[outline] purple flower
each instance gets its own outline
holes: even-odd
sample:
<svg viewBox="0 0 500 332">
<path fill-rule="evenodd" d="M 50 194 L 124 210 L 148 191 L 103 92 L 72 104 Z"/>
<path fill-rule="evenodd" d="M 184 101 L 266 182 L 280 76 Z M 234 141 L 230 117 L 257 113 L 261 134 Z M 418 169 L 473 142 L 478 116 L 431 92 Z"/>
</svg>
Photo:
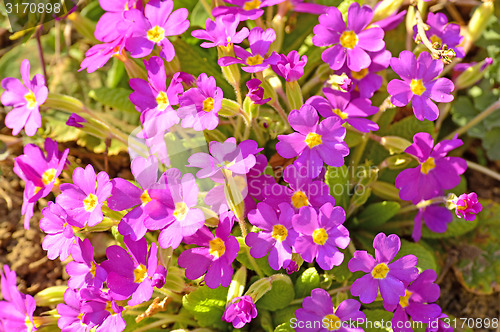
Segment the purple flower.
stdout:
<svg viewBox="0 0 500 332">
<path fill-rule="evenodd" d="M 460 46 L 464 38 L 464 37 L 460 35 L 460 27 L 458 24 L 448 23 L 448 20 L 445 14 L 441 13 L 435 13 L 429 12 L 426 23 L 429 28 L 425 33 L 432 43 L 438 43 L 443 46 L 445 45 L 455 51 L 457 58 L 463 58 L 465 55 L 464 48 Z M 413 28 L 414 33 L 413 38 L 415 39 L 417 35 L 417 27 L 416 24 Z"/>
<path fill-rule="evenodd" d="M 152 296 L 154 287 L 160 288 L 165 284 L 166 270 L 158 261 L 156 243 L 152 242 L 148 253 L 147 246 L 147 242 L 145 238 L 135 241 L 131 240 L 130 236 L 124 236 L 124 242 L 127 250 L 117 245 L 109 246 L 106 251 L 107 260 L 100 265 L 107 271 L 107 285 L 110 290 L 110 294 L 116 299 L 126 299 L 132 296 L 128 303 L 129 305 L 134 306 L 149 300 Z"/>
<path fill-rule="evenodd" d="M 257 204 L 257 209 L 249 212 L 248 217 L 249 222 L 256 227 L 262 230 L 257 233 L 248 233 L 245 239 L 245 243 L 250 247 L 250 254 L 256 258 L 260 258 L 269 253 L 268 261 L 270 266 L 275 270 L 287 267 L 292 258 L 292 248 L 298 235 L 292 226 L 292 218 L 294 215 L 294 210 L 289 204 L 285 203 L 279 204 L 278 208 L 280 212 L 278 217 L 275 209 L 266 203 L 262 202 Z"/>
<path fill-rule="evenodd" d="M 45 197 L 51 192 L 54 186 L 59 182 L 58 178 L 66 164 L 66 159 L 70 149 L 65 149 L 63 153 L 59 152 L 57 143 L 49 138 L 47 138 L 44 145 L 46 156 L 39 147 L 33 144 L 27 144 L 24 148 L 24 154 L 15 159 L 13 170 L 20 178 L 26 182 L 22 211 L 24 217 L 24 225 L 25 229 L 29 229 L 29 222 L 34 213 L 34 205 L 40 198 Z"/>
<path fill-rule="evenodd" d="M 94 261 L 94 251 L 91 242 L 87 239 L 83 240 L 78 239 L 76 244 L 71 249 L 71 254 L 73 261 L 69 262 L 66 267 L 66 271 L 70 277 L 68 281 L 68 286 L 73 289 L 78 289 L 85 285 L 100 288 L 106 279 L 107 275 L 106 271 L 98 264 Z"/>
<path fill-rule="evenodd" d="M 166 189 L 166 184 L 162 183 L 158 180 L 158 163 L 155 156 L 151 156 L 147 158 L 139 157 L 132 160 L 131 165 L 131 171 L 138 183 L 139 187 L 121 178 L 116 178 L 111 180 L 113 187 L 107 202 L 110 209 L 116 211 L 121 211 L 131 209 L 122 219 L 117 227 L 121 235 L 129 235 L 134 242 L 140 239 L 146 234 L 147 229 L 144 223 L 150 217 L 146 212 L 145 206 L 152 201 L 150 196 L 148 190 L 153 189 Z"/>
<path fill-rule="evenodd" d="M 35 320 L 33 316 L 36 307 L 36 303 L 33 297 L 29 295 L 20 293 L 16 285 L 16 275 L 15 271 L 11 271 L 7 265 L 3 266 L 4 274 L 0 269 L 1 289 L 1 293 L 5 301 L 0 301 L 0 328 L 3 327 L 7 331 L 24 331 L 29 332 L 36 331 L 40 323 Z"/>
<path fill-rule="evenodd" d="M 332 299 L 326 290 L 319 288 L 311 290 L 311 296 L 306 297 L 303 301 L 303 307 L 295 311 L 295 315 L 297 319 L 296 324 L 295 331 L 300 332 L 304 331 L 313 332 L 319 331 L 324 332 L 330 331 L 347 332 L 362 332 L 364 329 L 356 327 L 356 322 L 366 320 L 366 316 L 360 309 L 360 304 L 357 300 L 349 299 L 345 300 L 340 303 L 337 308 L 333 307 Z"/>
<path fill-rule="evenodd" d="M 323 117 L 327 118 L 332 116 L 346 122 L 356 129 L 362 132 L 377 131 L 379 128 L 376 123 L 366 118 L 367 117 L 375 114 L 380 110 L 376 107 L 371 105 L 370 99 L 364 98 L 351 98 L 351 94 L 348 92 L 337 91 L 329 88 L 324 88 L 323 92 L 326 98 L 315 96 L 311 97 L 306 103 L 312 105 Z"/>
<path fill-rule="evenodd" d="M 87 120 L 79 115 L 75 113 L 72 113 L 68 119 L 66 123 L 66 125 L 71 126 L 77 128 L 81 128 L 85 127 L 81 124 L 83 123 L 87 123 Z"/>
<path fill-rule="evenodd" d="M 258 105 L 262 105 L 266 103 L 272 99 L 270 98 L 263 99 L 264 95 L 264 89 L 259 85 L 262 83 L 259 79 L 255 78 L 246 82 L 246 85 L 249 91 L 248 90 L 247 96 L 252 102 Z"/>
<path fill-rule="evenodd" d="M 325 14 L 319 15 L 319 25 L 314 26 L 313 44 L 318 47 L 334 45 L 334 46 L 325 50 L 322 54 L 323 61 L 329 64 L 330 68 L 334 70 L 339 70 L 346 62 L 349 69 L 356 71 L 366 68 L 372 63 L 367 51 L 374 52 L 384 49 L 385 43 L 383 39 L 384 35 L 384 31 L 378 27 L 366 28 L 373 18 L 373 12 L 371 8 L 365 5 L 361 7 L 356 1 L 349 6 L 347 17 L 347 28 L 339 8 L 333 7 L 329 7 Z"/>
<path fill-rule="evenodd" d="M 239 46 L 234 46 L 234 50 L 236 58 L 228 56 L 220 58 L 217 63 L 221 66 L 228 66 L 234 64 L 243 64 L 242 70 L 251 73 L 260 72 L 268 68 L 269 65 L 274 65 L 280 60 L 280 56 L 274 51 L 270 56 L 266 58 L 266 55 L 272 42 L 276 41 L 276 32 L 271 28 L 264 31 L 261 27 L 256 27 L 251 30 L 248 38 L 250 45 L 250 52 L 247 51 Z"/>
<path fill-rule="evenodd" d="M 440 295 L 440 289 L 438 285 L 434 283 L 437 277 L 435 270 L 425 270 L 406 288 L 405 295 L 401 297 L 398 304 L 389 305 L 384 302 L 384 308 L 388 311 L 392 312 L 395 310 L 392 323 L 395 332 L 401 332 L 414 331 L 407 326 L 411 326 L 409 322 L 409 315 L 414 322 L 421 322 L 425 324 L 434 320 L 441 314 L 441 309 L 437 304 L 431 303 L 436 301 Z"/>
<path fill-rule="evenodd" d="M 47 234 L 44 238 L 42 244 L 42 248 L 47 251 L 47 257 L 52 260 L 60 257 L 61 261 L 66 260 L 69 256 L 72 248 L 75 242 L 75 236 L 73 228 L 77 224 L 66 212 L 62 207 L 53 202 L 49 202 L 47 207 L 42 210 L 43 217 L 40 221 L 40 229 Z"/>
<path fill-rule="evenodd" d="M 145 222 L 145 226 L 150 229 L 155 230 L 162 229 L 158 239 L 159 245 L 163 248 L 177 248 L 184 237 L 190 236 L 197 232 L 204 224 L 205 220 L 204 214 L 200 209 L 196 208 L 199 190 L 198 186 L 193 175 L 189 173 L 185 174 L 181 180 L 180 173 L 177 169 L 170 169 L 167 174 L 164 182 L 168 184 L 168 189 L 151 189 L 150 193 L 153 200 L 152 203 L 146 206 L 146 211 L 150 211 L 157 210 Z M 158 200 L 154 199 L 161 198 Z"/>
<path fill-rule="evenodd" d="M 235 237 L 230 234 L 235 218 L 233 212 L 226 212 L 221 214 L 219 223 L 214 236 L 206 226 L 202 227 L 199 231 L 192 236 L 184 239 L 185 243 L 198 245 L 199 247 L 189 249 L 181 253 L 178 259 L 179 266 L 186 269 L 185 274 L 187 279 L 195 280 L 205 274 L 204 280 L 206 285 L 210 288 L 215 289 L 220 285 L 224 287 L 228 287 L 231 281 L 233 273 L 232 263 L 236 257 L 239 250 L 239 244 Z"/>
<path fill-rule="evenodd" d="M 294 248 L 306 262 L 312 263 L 315 257 L 319 266 L 325 270 L 330 270 L 333 266 L 337 266 L 341 264 L 344 258 L 344 254 L 339 251 L 338 248 L 345 249 L 348 245 L 350 241 L 348 230 L 342 225 L 345 220 L 345 211 L 339 206 L 334 207 L 331 203 L 325 203 L 317 212 L 314 208 L 307 206 L 301 208 L 298 214 L 294 215 L 292 221 L 294 229 L 299 232 L 299 236 L 295 242 Z"/>
<path fill-rule="evenodd" d="M 106 11 L 100 18 L 96 25 L 94 34 L 97 39 L 104 42 L 110 42 L 119 38 L 124 31 L 128 30 L 128 23 L 125 18 L 125 12 L 131 9 L 136 9 L 137 7 L 142 5 L 142 2 L 137 0 L 100 0 L 99 3 L 102 9 Z"/>
<path fill-rule="evenodd" d="M 458 197 L 454 202 L 456 216 L 459 218 L 463 218 L 467 221 L 472 221 L 476 219 L 476 214 L 482 211 L 482 206 L 479 202 L 477 198 L 477 193 L 473 192 L 469 194 L 463 194 Z"/>
<path fill-rule="evenodd" d="M 178 9 L 172 12 L 174 4 L 172 0 L 161 1 L 159 0 L 151 0 L 145 5 L 144 14 L 137 10 L 129 10 L 126 15 L 130 13 L 133 17 L 134 22 L 132 36 L 126 40 L 126 48 L 134 58 L 141 58 L 145 57 L 151 53 L 155 45 L 161 46 L 161 50 L 158 55 L 169 62 L 173 60 L 175 53 L 173 45 L 167 37 L 183 34 L 189 28 L 190 22 L 186 19 L 189 13 L 187 9 L 183 8 Z"/>
<path fill-rule="evenodd" d="M 432 205 L 419 209 L 414 219 L 414 226 L 412 234 L 412 237 L 415 242 L 419 241 L 421 237 L 423 220 L 430 230 L 436 233 L 444 233 L 447 229 L 448 224 L 453 220 L 453 216 L 451 212 L 446 208 L 438 205 Z"/>
<path fill-rule="evenodd" d="M 240 44 L 249 34 L 248 28 L 244 27 L 239 31 L 235 32 L 240 22 L 240 15 L 227 14 L 229 15 L 225 15 L 217 16 L 213 22 L 209 17 L 206 21 L 206 30 L 195 30 L 190 34 L 195 38 L 207 40 L 210 42 L 203 42 L 200 46 L 204 48 L 209 48 L 218 46 L 223 47 L 227 47 L 231 44 Z"/>
<path fill-rule="evenodd" d="M 328 7 L 328 6 L 317 4 L 313 2 L 307 2 L 303 0 L 290 0 L 286 1 L 283 7 L 286 7 L 290 5 L 292 6 L 293 11 L 306 13 L 318 15 L 325 13 Z"/>
<path fill-rule="evenodd" d="M 227 307 L 223 313 L 222 320 L 226 322 L 232 323 L 234 328 L 240 329 L 241 328 L 248 323 L 257 316 L 258 313 L 252 297 L 245 295 L 246 296 L 237 297 L 231 300 L 231 303 Z"/>
<path fill-rule="evenodd" d="M 83 300 L 85 301 L 82 308 L 84 313 L 83 319 L 83 323 L 92 327 L 97 327 L 95 332 L 108 332 L 106 331 L 120 332 L 124 330 L 126 326 L 126 323 L 121 314 L 124 308 L 116 303 L 116 301 L 110 294 L 106 293 L 99 289 L 95 288 L 84 288 L 80 293 Z"/>
<path fill-rule="evenodd" d="M 148 81 L 138 78 L 129 79 L 129 84 L 134 91 L 129 97 L 130 101 L 135 105 L 137 110 L 141 112 L 141 122 L 144 128 L 142 134 L 144 138 L 150 138 L 160 134 L 163 139 L 164 132 L 180 121 L 176 111 L 171 106 L 179 104 L 179 96 L 184 90 L 180 78 L 180 73 L 175 73 L 168 87 L 166 86 L 167 79 L 163 60 L 161 58 L 154 56 L 149 61 L 143 60 L 148 74 Z"/>
<path fill-rule="evenodd" d="M 449 323 L 449 320 L 448 315 L 442 313 L 441 315 L 440 315 L 433 321 L 428 325 L 425 331 L 426 332 L 453 332 L 453 328 Z M 448 322 L 445 322 L 446 319 Z"/>
<path fill-rule="evenodd" d="M 273 206 L 277 206 L 279 202 L 286 202 L 293 205 L 292 206 L 297 210 L 304 206 L 311 206 L 317 208 L 319 208 L 326 203 L 330 203 L 335 206 L 335 199 L 329 194 L 330 188 L 322 181 L 313 181 L 308 173 L 307 168 L 297 166 L 293 164 L 286 167 L 283 173 L 283 180 L 289 184 L 289 187 L 273 183 L 270 187 L 264 188 L 266 194 L 265 202 L 267 202 Z"/>
<path fill-rule="evenodd" d="M 183 128 L 192 128 L 196 131 L 211 130 L 215 129 L 219 123 L 218 113 L 222 106 L 223 93 L 221 88 L 217 87 L 215 78 L 212 76 L 208 77 L 204 72 L 197 78 L 197 87 L 187 90 L 180 98 L 180 106 L 178 110 L 178 113 L 182 120 L 181 124 Z"/>
<path fill-rule="evenodd" d="M 92 165 L 87 165 L 85 169 L 79 167 L 74 170 L 73 175 L 73 180 L 74 184 L 65 183 L 60 185 L 61 194 L 57 196 L 56 201 L 82 228 L 86 225 L 91 227 L 96 225 L 103 220 L 102 206 L 111 193 L 112 185 L 109 181 L 109 177 L 107 173 L 102 171 L 96 176 Z"/>
<path fill-rule="evenodd" d="M 438 60 L 434 60 L 428 52 L 422 52 L 417 59 L 413 53 L 409 51 L 403 51 L 399 54 L 399 58 L 392 58 L 390 62 L 392 68 L 403 80 L 394 79 L 388 83 L 387 90 L 391 96 L 391 103 L 399 107 L 407 105 L 411 100 L 414 113 L 417 119 L 422 121 L 425 119 L 432 121 L 436 120 L 439 115 L 439 109 L 431 100 L 438 102 L 451 102 L 454 98 L 451 93 L 454 89 L 453 82 L 446 78 L 435 78 L 443 71 L 443 63 Z"/>
<path fill-rule="evenodd" d="M 262 150 L 254 140 L 246 140 L 237 145 L 235 137 L 230 137 L 223 143 L 212 141 L 209 144 L 209 148 L 210 154 L 202 152 L 193 154 L 188 160 L 189 164 L 188 167 L 195 167 L 202 168 L 195 174 L 199 178 L 204 178 L 209 177 L 216 182 L 223 183 L 224 179 L 223 170 L 242 175 L 247 174 L 256 163 L 256 159 L 255 155 Z"/>
<path fill-rule="evenodd" d="M 320 122 L 317 111 L 310 105 L 305 104 L 298 110 L 292 110 L 288 117 L 289 122 L 291 126 L 296 132 L 288 135 L 278 135 L 278 142 L 276 146 L 277 151 L 283 158 L 291 158 L 299 156 L 295 163 L 299 168 L 302 165 L 308 168 L 310 177 L 317 177 L 323 167 L 323 162 L 331 166 L 338 167 L 344 165 L 344 157 L 349 154 L 349 149 L 344 140 L 346 134 L 346 130 L 342 125 L 341 119 L 337 117 L 330 117 Z"/>
<path fill-rule="evenodd" d="M 27 136 L 33 136 L 41 126 L 42 122 L 39 110 L 39 106 L 45 102 L 48 96 L 48 89 L 45 85 L 45 78 L 40 74 L 36 74 L 31 81 L 30 76 L 30 62 L 26 58 L 21 64 L 20 70 L 22 78 L 22 83 L 19 79 L 11 77 L 4 78 L 1 82 L 1 87 L 5 90 L 0 99 L 1 103 L 5 106 L 12 106 L 13 108 L 5 117 L 5 126 L 13 130 L 13 135 L 17 135 L 24 127 Z"/>
<path fill-rule="evenodd" d="M 304 68 L 307 62 L 307 56 L 303 55 L 301 58 L 297 51 L 293 50 L 286 56 L 280 53 L 281 59 L 275 64 L 271 65 L 272 70 L 278 75 L 284 78 L 288 82 L 293 81 L 297 81 L 304 73 Z"/>
<path fill-rule="evenodd" d="M 107 43 L 99 44 L 92 46 L 85 54 L 85 58 L 82 62 L 79 71 L 86 69 L 89 74 L 104 66 L 112 57 L 116 57 L 122 61 L 127 60 L 124 54 L 125 42 L 129 36 L 130 32 L 129 30 L 125 33 L 123 33 L 116 39 Z"/>
<path fill-rule="evenodd" d="M 391 263 L 390 263 L 399 251 L 401 244 L 399 237 L 393 233 L 388 237 L 383 233 L 379 233 L 375 238 L 373 242 L 373 246 L 375 250 L 375 259 L 365 251 L 361 251 L 357 250 L 348 264 L 348 267 L 351 272 L 362 271 L 368 274 L 354 281 L 351 287 L 351 295 L 359 296 L 361 303 L 370 303 L 375 300 L 380 289 L 381 296 L 386 304 L 393 305 L 398 304 L 401 296 L 405 296 L 405 285 L 414 280 L 418 274 L 418 270 L 416 267 L 418 260 L 416 256 L 412 255 L 406 255 Z"/>
<path fill-rule="evenodd" d="M 64 294 L 64 303 L 57 304 L 57 312 L 60 316 L 57 323 L 62 332 L 86 332 L 90 331 L 90 327 L 83 323 L 83 317 L 84 315 L 82 305 L 83 307 L 83 302 L 80 296 L 78 291 L 68 288 Z"/>
<path fill-rule="evenodd" d="M 238 14 L 241 16 L 241 20 L 254 20 L 258 18 L 263 15 L 264 11 L 262 8 L 275 5 L 284 1 L 285 0 L 225 0 L 223 1 L 229 4 L 234 5 L 234 7 L 219 6 L 214 8 L 212 11 L 213 16 L 218 16 L 228 14 Z"/>
<path fill-rule="evenodd" d="M 407 148 L 405 152 L 416 157 L 420 164 L 415 168 L 405 169 L 398 175 L 395 181 L 395 186 L 400 189 L 399 197 L 404 200 L 412 201 L 413 204 L 417 204 L 422 200 L 427 200 L 443 194 L 443 190 L 448 190 L 453 188 L 459 184 L 461 180 L 460 175 L 465 172 L 467 165 L 464 159 L 457 157 L 446 157 L 447 153 L 463 144 L 462 140 L 455 138 L 451 140 L 444 140 L 434 146 L 434 141 L 431 135 L 424 132 L 415 134 L 413 139 L 414 143 Z"/>
</svg>

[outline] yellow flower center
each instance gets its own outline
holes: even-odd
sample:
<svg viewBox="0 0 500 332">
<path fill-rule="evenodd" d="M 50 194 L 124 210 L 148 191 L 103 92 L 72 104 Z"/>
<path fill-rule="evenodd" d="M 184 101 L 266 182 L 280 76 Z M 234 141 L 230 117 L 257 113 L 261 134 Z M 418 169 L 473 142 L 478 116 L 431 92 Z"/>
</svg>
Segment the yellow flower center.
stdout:
<svg viewBox="0 0 500 332">
<path fill-rule="evenodd" d="M 134 281 L 135 283 L 139 283 L 143 281 L 146 278 L 147 274 L 147 267 L 142 264 L 140 264 L 134 271 Z"/>
<path fill-rule="evenodd" d="M 351 71 L 351 74 L 352 78 L 357 79 L 355 80 L 360 80 L 365 77 L 368 73 L 368 68 L 364 68 L 357 72 L 355 71 Z"/>
<path fill-rule="evenodd" d="M 352 49 L 356 46 L 358 42 L 358 38 L 356 34 L 352 31 L 344 31 L 340 37 L 340 41 L 341 45 L 345 48 Z"/>
<path fill-rule="evenodd" d="M 165 37 L 164 32 L 165 34 L 165 30 L 161 27 L 156 25 L 154 27 L 147 31 L 147 39 L 155 43 L 158 43 L 162 41 Z"/>
<path fill-rule="evenodd" d="M 324 228 L 319 228 L 315 230 L 314 231 L 312 235 L 314 243 L 318 244 L 319 245 L 324 245 L 328 239 L 328 235 L 325 230 Z"/>
<path fill-rule="evenodd" d="M 464 206 L 462 206 L 456 205 L 456 209 L 459 210 L 466 210 L 468 207 L 467 201 L 465 200 L 463 200 L 464 204 Z"/>
<path fill-rule="evenodd" d="M 341 319 L 334 314 L 328 314 L 330 315 L 326 315 L 323 319 L 323 326 L 325 326 L 326 327 L 328 331 L 335 331 L 340 329 L 342 324 Z"/>
<path fill-rule="evenodd" d="M 24 97 L 27 102 L 27 107 L 30 109 L 32 109 L 36 107 L 37 105 L 36 97 L 32 91 L 29 91 Z"/>
<path fill-rule="evenodd" d="M 33 317 L 33 324 L 31 321 L 29 316 L 27 315 L 26 314 L 25 323 L 28 332 L 35 331 L 36 329 L 37 328 L 41 326 L 43 322 L 41 317 Z"/>
<path fill-rule="evenodd" d="M 376 279 L 385 279 L 390 269 L 388 267 L 385 263 L 380 263 L 373 268 L 372 273 L 372 277 Z"/>
<path fill-rule="evenodd" d="M 157 105 L 157 109 L 161 111 L 165 110 L 169 105 L 169 100 L 167 96 L 166 92 L 162 91 L 157 95 L 156 99 Z"/>
<path fill-rule="evenodd" d="M 143 205 L 144 203 L 144 205 L 148 203 L 152 200 L 147 190 L 146 190 L 141 194 L 140 198 Z"/>
<path fill-rule="evenodd" d="M 55 180 L 55 176 L 57 171 L 53 168 L 49 168 L 51 169 L 47 169 L 42 175 L 42 181 L 44 185 L 48 185 L 49 184 Z"/>
<path fill-rule="evenodd" d="M 405 296 L 400 297 L 400 301 L 399 303 L 402 308 L 404 308 L 408 306 L 409 304 L 409 299 L 413 293 L 407 290 Z"/>
<path fill-rule="evenodd" d="M 309 201 L 306 195 L 302 191 L 298 191 L 294 193 L 291 198 L 292 203 L 295 208 L 298 209 L 302 207 L 307 206 L 309 205 Z"/>
<path fill-rule="evenodd" d="M 180 221 L 184 220 L 189 210 L 189 209 L 185 203 L 183 202 L 177 202 L 179 203 L 175 203 L 175 209 L 173 214 L 176 219 Z"/>
<path fill-rule="evenodd" d="M 423 84 L 421 79 L 417 80 L 413 79 L 412 80 L 410 84 L 410 88 L 413 94 L 419 95 L 419 96 L 423 94 L 426 90 L 426 89 Z"/>
<path fill-rule="evenodd" d="M 203 102 L 203 111 L 207 112 L 207 113 L 212 111 L 214 107 L 214 99 L 210 97 L 207 97 Z"/>
<path fill-rule="evenodd" d="M 91 193 L 83 200 L 84 207 L 86 212 L 92 212 L 95 208 L 98 202 L 97 196 Z"/>
<path fill-rule="evenodd" d="M 223 241 L 219 238 L 212 239 L 209 243 L 210 246 L 209 253 L 216 258 L 220 258 L 225 252 L 225 246 Z"/>
<path fill-rule="evenodd" d="M 343 120 L 346 120 L 344 119 L 348 118 L 348 114 L 342 111 L 339 110 L 341 109 L 336 108 L 331 110 L 333 111 L 332 112 L 337 115 Z"/>
<path fill-rule="evenodd" d="M 286 240 L 287 236 L 287 228 L 282 225 L 273 225 L 273 228 L 272 237 L 281 242 Z"/>
<path fill-rule="evenodd" d="M 318 145 L 322 144 L 321 134 L 320 136 L 319 134 L 310 132 L 306 137 L 305 142 L 309 147 L 310 148 L 312 148 Z"/>
<path fill-rule="evenodd" d="M 253 0 L 249 1 L 246 1 L 243 8 L 248 11 L 250 10 L 257 9 L 260 7 L 261 3 L 261 1 L 259 0 Z"/>
<path fill-rule="evenodd" d="M 90 272 L 93 278 L 95 278 L 96 272 L 96 266 L 94 262 L 92 260 L 91 264 L 91 268 L 89 272 Z"/>
<path fill-rule="evenodd" d="M 435 43 L 439 43 L 437 44 L 442 45 L 442 41 L 441 38 L 437 37 L 439 36 L 433 35 L 430 38 L 431 42 L 434 44 Z"/>
<path fill-rule="evenodd" d="M 421 172 L 424 174 L 428 174 L 428 172 L 435 168 L 435 163 L 434 159 L 435 158 L 429 157 L 425 162 L 421 164 Z"/>
<path fill-rule="evenodd" d="M 258 53 L 257 55 L 250 57 L 249 56 L 246 60 L 246 64 L 251 66 L 255 65 L 259 65 L 263 63 L 263 58 Z"/>
</svg>

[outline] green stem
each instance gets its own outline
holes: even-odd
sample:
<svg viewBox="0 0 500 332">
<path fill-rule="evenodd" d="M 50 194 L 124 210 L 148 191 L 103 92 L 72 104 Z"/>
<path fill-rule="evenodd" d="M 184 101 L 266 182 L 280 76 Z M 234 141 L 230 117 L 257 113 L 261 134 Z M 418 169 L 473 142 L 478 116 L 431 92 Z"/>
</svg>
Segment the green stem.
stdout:
<svg viewBox="0 0 500 332">
<path fill-rule="evenodd" d="M 483 111 L 463 126 L 459 128 L 444 138 L 446 140 L 452 139 L 457 135 L 459 136 L 467 132 L 468 130 L 476 125 L 493 113 L 495 111 L 500 108 L 500 99 L 499 99 L 485 110 Z"/>
<path fill-rule="evenodd" d="M 478 164 L 471 161 L 467 161 L 467 163 L 468 167 L 472 169 L 482 173 L 495 179 L 499 181 L 500 181 L 500 174 L 494 171 L 483 166 Z"/>
<path fill-rule="evenodd" d="M 201 3 L 204 8 L 212 20 L 214 19 L 214 18 L 211 12 L 211 8 L 209 4 L 208 4 L 206 0 L 200 0 Z"/>
</svg>

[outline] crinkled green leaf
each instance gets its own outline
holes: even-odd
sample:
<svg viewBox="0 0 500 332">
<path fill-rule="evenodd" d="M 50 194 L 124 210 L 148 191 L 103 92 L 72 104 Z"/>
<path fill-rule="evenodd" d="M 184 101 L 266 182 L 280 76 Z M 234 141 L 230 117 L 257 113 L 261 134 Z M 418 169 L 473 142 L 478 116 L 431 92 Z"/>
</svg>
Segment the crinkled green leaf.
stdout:
<svg viewBox="0 0 500 332">
<path fill-rule="evenodd" d="M 389 220 L 398 212 L 400 208 L 400 204 L 396 202 L 388 201 L 378 203 L 374 203 L 367 206 L 358 216 L 359 223 L 362 224 L 362 227 L 374 228 L 383 224 Z"/>
<path fill-rule="evenodd" d="M 256 304 L 258 308 L 261 308 L 266 310 L 273 311 L 286 307 L 293 300 L 295 296 L 295 292 L 293 284 L 287 276 L 283 276 L 284 278 L 277 279 L 272 282 L 272 286 L 271 290 L 266 293 L 258 300 Z"/>
<path fill-rule="evenodd" d="M 206 286 L 202 286 L 196 290 L 184 296 L 182 301 L 185 309 L 192 313 L 202 328 L 203 327 L 212 327 L 226 329 L 228 324 L 222 321 L 222 316 L 226 306 L 227 288 L 220 286 L 216 289 L 212 289 Z"/>
<path fill-rule="evenodd" d="M 122 88 L 111 88 L 103 87 L 97 89 L 91 90 L 89 94 L 92 98 L 101 103 L 112 108 L 124 111 L 132 112 L 136 113 L 137 112 L 133 104 L 129 101 L 129 96 L 132 92 L 131 90 Z"/>
<path fill-rule="evenodd" d="M 277 310 L 273 312 L 273 321 L 276 326 L 280 325 L 285 324 L 288 326 L 290 325 L 290 321 L 295 317 L 295 311 L 303 306 L 301 304 L 297 304 L 295 305 L 291 305 L 286 307 L 282 309 Z"/>
</svg>

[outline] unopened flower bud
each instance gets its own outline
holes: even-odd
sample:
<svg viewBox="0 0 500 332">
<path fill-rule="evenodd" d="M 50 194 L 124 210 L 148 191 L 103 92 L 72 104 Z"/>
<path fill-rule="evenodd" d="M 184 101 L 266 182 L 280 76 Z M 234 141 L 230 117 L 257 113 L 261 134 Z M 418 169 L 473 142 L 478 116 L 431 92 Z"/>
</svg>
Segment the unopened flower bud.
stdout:
<svg viewBox="0 0 500 332">
<path fill-rule="evenodd" d="M 375 10 L 372 22 L 375 22 L 386 18 L 392 15 L 393 14 L 400 8 L 404 1 L 402 0 L 384 0 L 379 3 L 379 4 Z"/>
<path fill-rule="evenodd" d="M 380 143 L 383 147 L 387 149 L 391 155 L 401 153 L 405 151 L 412 143 L 409 141 L 401 137 L 395 136 L 386 136 L 381 138 Z"/>
<path fill-rule="evenodd" d="M 487 68 L 492 64 L 493 60 L 492 58 L 487 58 L 482 61 L 465 69 L 455 80 L 455 86 L 456 90 L 467 88 L 473 85 L 481 79 L 482 79 L 485 74 Z"/>
<path fill-rule="evenodd" d="M 470 42 L 474 42 L 481 36 L 489 22 L 490 17 L 494 14 L 494 0 L 485 0 L 475 11 L 472 17 L 469 22 L 468 27 L 468 37 Z"/>
<path fill-rule="evenodd" d="M 64 294 L 68 287 L 69 286 L 64 286 L 53 286 L 45 289 L 37 293 L 34 297 L 36 303 L 38 307 L 47 307 L 51 305 L 64 302 Z"/>
<path fill-rule="evenodd" d="M 247 270 L 245 266 L 241 266 L 234 274 L 228 290 L 227 298 L 227 302 L 231 302 L 234 298 L 242 296 L 246 284 Z"/>
</svg>

